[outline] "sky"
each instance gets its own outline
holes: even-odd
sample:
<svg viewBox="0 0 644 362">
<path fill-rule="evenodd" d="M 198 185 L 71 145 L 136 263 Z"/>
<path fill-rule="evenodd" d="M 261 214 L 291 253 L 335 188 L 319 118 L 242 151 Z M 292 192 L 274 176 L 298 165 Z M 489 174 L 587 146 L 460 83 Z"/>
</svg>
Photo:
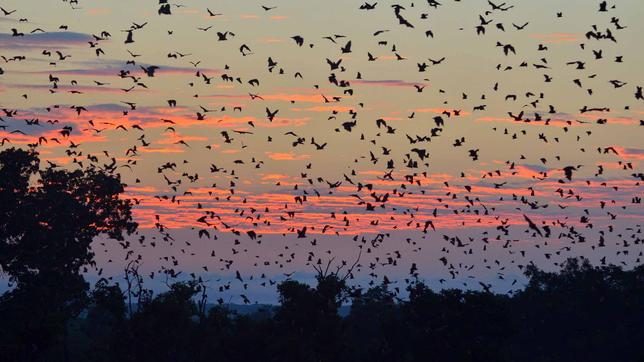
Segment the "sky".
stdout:
<svg viewBox="0 0 644 362">
<path fill-rule="evenodd" d="M 419 278 L 435 288 L 458 287 L 509 292 L 523 286 L 522 269 L 530 263 L 554 270 L 568 257 L 583 256 L 598 264 L 611 263 L 630 268 L 641 263 L 643 120 L 644 51 L 641 46 L 643 2 L 635 0 L 607 1 L 520 1 L 454 0 L 405 2 L 379 1 L 368 11 L 361 1 L 170 1 L 170 14 L 160 14 L 158 1 L 121 1 L 1 0 L 0 27 L 0 137 L 3 149 L 37 143 L 42 158 L 65 168 L 116 163 L 128 197 L 136 201 L 134 212 L 140 231 L 123 244 L 101 238 L 94 243 L 98 269 L 86 271 L 89 279 L 107 276 L 122 283 L 123 269 L 129 260 L 137 260 L 149 286 L 162 290 L 169 273 L 184 279 L 199 276 L 207 281 L 211 297 L 239 302 L 241 293 L 258 302 L 275 302 L 275 282 L 290 278 L 311 282 L 319 265 L 345 274 L 356 261 L 350 283 L 366 287 L 387 280 L 402 291 L 406 281 Z"/>
</svg>

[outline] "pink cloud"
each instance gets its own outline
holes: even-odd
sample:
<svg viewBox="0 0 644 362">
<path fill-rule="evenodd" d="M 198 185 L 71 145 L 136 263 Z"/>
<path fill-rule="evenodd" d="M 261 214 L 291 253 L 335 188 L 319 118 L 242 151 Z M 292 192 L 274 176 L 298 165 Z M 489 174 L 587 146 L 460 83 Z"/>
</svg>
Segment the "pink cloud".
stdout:
<svg viewBox="0 0 644 362">
<path fill-rule="evenodd" d="M 271 159 L 278 161 L 286 161 L 305 160 L 310 158 L 312 156 L 305 154 L 298 155 L 291 151 L 291 152 L 286 153 L 272 152 L 265 152 L 266 155 Z"/>
</svg>

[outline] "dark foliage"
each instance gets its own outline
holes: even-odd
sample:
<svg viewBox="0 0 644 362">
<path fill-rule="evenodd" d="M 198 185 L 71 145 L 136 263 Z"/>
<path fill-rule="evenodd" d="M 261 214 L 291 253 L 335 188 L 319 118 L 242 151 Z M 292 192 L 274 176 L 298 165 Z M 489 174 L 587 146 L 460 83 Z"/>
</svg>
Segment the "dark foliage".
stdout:
<svg viewBox="0 0 644 362">
<path fill-rule="evenodd" d="M 91 240 L 101 232 L 117 239 L 134 230 L 129 203 L 118 198 L 123 189 L 117 178 L 94 170 L 70 172 L 47 169 L 40 171 L 37 154 L 11 149 L 0 154 L 0 266 L 15 286 L 0 298 L 0 360 L 19 361 L 643 361 L 644 351 L 640 346 L 644 333 L 644 266 L 627 271 L 615 266 L 594 267 L 585 259 L 569 259 L 559 272 L 545 272 L 533 266 L 526 267 L 528 283 L 524 290 L 511 296 L 478 291 L 446 290 L 435 292 L 421 282 L 410 284 L 406 300 L 400 300 L 385 284 L 366 290 L 347 287 L 346 278 L 319 270 L 316 287 L 290 280 L 278 284 L 280 306 L 250 315 L 237 315 L 222 305 L 207 309 L 201 280 L 171 284 L 167 292 L 154 296 L 142 287 L 135 268 L 127 275 L 134 277 L 135 292 L 123 290 L 103 279 L 90 291 L 80 272 L 86 265 L 92 265 Z M 340 317 L 338 309 L 346 302 L 351 304 L 349 316 Z M 135 309 L 130 305 L 134 295 Z"/>
<path fill-rule="evenodd" d="M 13 289 L 0 297 L 0 318 L 2 322 L 0 355 L 29 359 L 66 338 L 66 324 L 69 319 L 79 314 L 88 304 L 87 285 L 80 272 L 94 262 L 90 245 L 95 236 L 104 233 L 115 239 L 122 239 L 124 233 L 132 233 L 137 226 L 132 220 L 130 203 L 118 197 L 123 191 L 123 186 L 117 177 L 93 168 L 73 171 L 61 170 L 50 166 L 41 170 L 38 155 L 35 151 L 9 149 L 0 153 L 0 269 L 13 285 Z"/>
<path fill-rule="evenodd" d="M 384 284 L 364 291 L 347 288 L 335 275 L 320 277 L 316 288 L 294 281 L 285 281 L 278 287 L 282 304 L 274 309 L 249 315 L 237 315 L 221 305 L 202 312 L 199 308 L 200 284 L 195 282 L 175 283 L 167 292 L 144 299 L 130 317 L 127 311 L 125 293 L 101 280 L 88 296 L 87 312 L 67 324 L 67 357 L 62 353 L 66 348 L 52 346 L 33 359 L 39 361 L 125 361 L 570 361 L 641 361 L 644 356 L 640 344 L 644 334 L 643 286 L 644 268 L 625 271 L 617 267 L 593 267 L 584 260 L 570 259 L 559 273 L 548 273 L 532 267 L 528 269 L 529 283 L 525 290 L 512 296 L 476 291 L 446 290 L 434 292 L 421 282 L 410 286 L 408 299 L 400 300 Z M 337 310 L 346 296 L 351 303 L 349 316 L 340 317 Z M 8 325 L 4 333 L 12 333 Z"/>
</svg>

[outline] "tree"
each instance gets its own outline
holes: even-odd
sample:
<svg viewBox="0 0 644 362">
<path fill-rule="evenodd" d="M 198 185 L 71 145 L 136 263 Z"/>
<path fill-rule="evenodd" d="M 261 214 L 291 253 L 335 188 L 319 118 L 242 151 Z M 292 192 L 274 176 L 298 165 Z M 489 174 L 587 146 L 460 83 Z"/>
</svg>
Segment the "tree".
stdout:
<svg viewBox="0 0 644 362">
<path fill-rule="evenodd" d="M 133 349 L 132 359 L 139 361 L 165 361 L 194 360 L 197 327 L 198 307 L 193 299 L 199 292 L 199 285 L 194 281 L 173 283 L 169 286 L 170 290 L 148 300 L 143 299 L 138 311 L 131 318 L 131 331 L 135 339 L 130 342 L 137 347 Z"/>
<path fill-rule="evenodd" d="M 551 356 L 553 350 L 558 351 L 558 356 L 563 360 L 612 361 L 643 360 L 644 356 L 640 347 L 644 322 L 642 303 L 644 299 L 644 268 L 640 266 L 628 271 L 616 266 L 592 266 L 588 259 L 567 259 L 558 272 L 550 272 L 541 270 L 534 265 L 528 265 L 525 272 L 530 281 L 525 289 L 516 295 L 513 302 L 517 346 L 526 345 L 534 341 L 538 341 L 529 352 L 519 347 L 515 353 L 521 360 L 525 360 L 523 352 L 534 360 L 543 360 Z"/>
<path fill-rule="evenodd" d="M 105 361 L 126 360 L 128 355 L 127 346 L 130 331 L 127 327 L 125 297 L 120 287 L 109 283 L 108 279 L 102 278 L 95 285 L 89 296 L 90 301 L 86 308 L 86 313 L 81 313 L 83 317 L 75 318 L 67 324 L 70 361 Z"/>
<path fill-rule="evenodd" d="M 404 343 L 404 332 L 405 328 L 402 324 L 402 320 L 395 294 L 389 290 L 388 284 L 384 283 L 366 290 L 358 289 L 353 292 L 350 313 L 345 319 L 346 328 L 345 332 L 347 343 L 352 348 L 347 348 L 346 354 L 354 361 L 391 360 L 400 360 L 401 347 Z"/>
<path fill-rule="evenodd" d="M 338 337 L 341 333 L 341 319 L 338 314 L 338 310 L 346 296 L 348 289 L 344 281 L 333 273 L 326 275 L 320 273 L 317 277 L 317 285 L 315 289 L 305 284 L 292 280 L 285 281 L 277 285 L 281 304 L 276 313 L 277 333 L 280 337 L 277 344 L 279 353 L 284 353 L 285 360 L 300 360 L 304 361 L 323 360 L 337 360 L 341 342 Z"/>
<path fill-rule="evenodd" d="M 483 361 L 503 361 L 503 345 L 509 332 L 506 321 L 506 297 L 489 292 L 467 291 L 456 289 L 447 289 L 436 293 L 421 281 L 408 287 L 409 301 L 403 302 L 402 311 L 409 343 L 405 352 L 412 355 L 414 360 L 428 355 L 434 360 Z"/>
<path fill-rule="evenodd" d="M 90 244 L 94 238 L 101 234 L 105 234 L 114 239 L 123 240 L 124 235 L 135 232 L 137 225 L 132 219 L 130 201 L 118 197 L 125 190 L 118 175 L 107 173 L 92 166 L 72 171 L 61 169 L 52 164 L 41 170 L 39 156 L 35 149 L 26 150 L 11 148 L 0 153 L 0 270 L 8 276 L 14 288 L 0 297 L 0 318 L 12 325 L 12 331 L 4 335 L 3 352 L 12 353 L 25 359 L 54 345 L 57 340 L 64 337 L 66 322 L 81 311 L 86 304 L 88 286 L 81 274 L 81 269 L 94 265 Z"/>
</svg>

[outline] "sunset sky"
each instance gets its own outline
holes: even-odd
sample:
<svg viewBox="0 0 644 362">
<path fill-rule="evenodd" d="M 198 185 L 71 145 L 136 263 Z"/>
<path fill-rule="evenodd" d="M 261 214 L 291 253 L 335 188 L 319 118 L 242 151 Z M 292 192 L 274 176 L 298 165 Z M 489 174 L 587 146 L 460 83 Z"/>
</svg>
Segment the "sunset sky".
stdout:
<svg viewBox="0 0 644 362">
<path fill-rule="evenodd" d="M 130 246 L 102 239 L 94 245 L 101 275 L 120 280 L 125 260 L 140 257 L 151 287 L 163 282 L 162 270 L 198 274 L 208 280 L 214 297 L 239 302 L 241 292 L 260 302 L 274 302 L 275 290 L 271 282 L 290 277 L 310 281 L 316 264 L 351 265 L 362 251 L 353 284 L 381 283 L 385 276 L 402 290 L 412 268 L 433 287 L 480 288 L 479 280 L 502 293 L 522 286 L 521 268 L 531 262 L 549 269 L 571 256 L 585 256 L 592 261 L 634 266 L 641 263 L 643 124 L 644 49 L 642 44 L 644 5 L 640 0 L 608 1 L 607 11 L 599 11 L 599 1 L 494 1 L 502 10 L 483 0 L 403 2 L 397 14 L 394 2 L 379 0 L 373 10 L 360 9 L 362 1 L 234 1 L 170 0 L 171 15 L 160 15 L 158 1 L 121 1 L 1 0 L 0 27 L 0 137 L 3 149 L 37 143 L 41 157 L 63 167 L 76 168 L 75 161 L 102 167 L 116 161 L 128 197 L 134 198 L 139 234 L 129 237 Z M 571 180 L 563 171 L 574 166 Z M 143 70 L 158 67 L 151 77 Z M 401 25 L 397 15 L 414 26 Z M 294 37 L 304 38 L 300 47 Z"/>
</svg>

